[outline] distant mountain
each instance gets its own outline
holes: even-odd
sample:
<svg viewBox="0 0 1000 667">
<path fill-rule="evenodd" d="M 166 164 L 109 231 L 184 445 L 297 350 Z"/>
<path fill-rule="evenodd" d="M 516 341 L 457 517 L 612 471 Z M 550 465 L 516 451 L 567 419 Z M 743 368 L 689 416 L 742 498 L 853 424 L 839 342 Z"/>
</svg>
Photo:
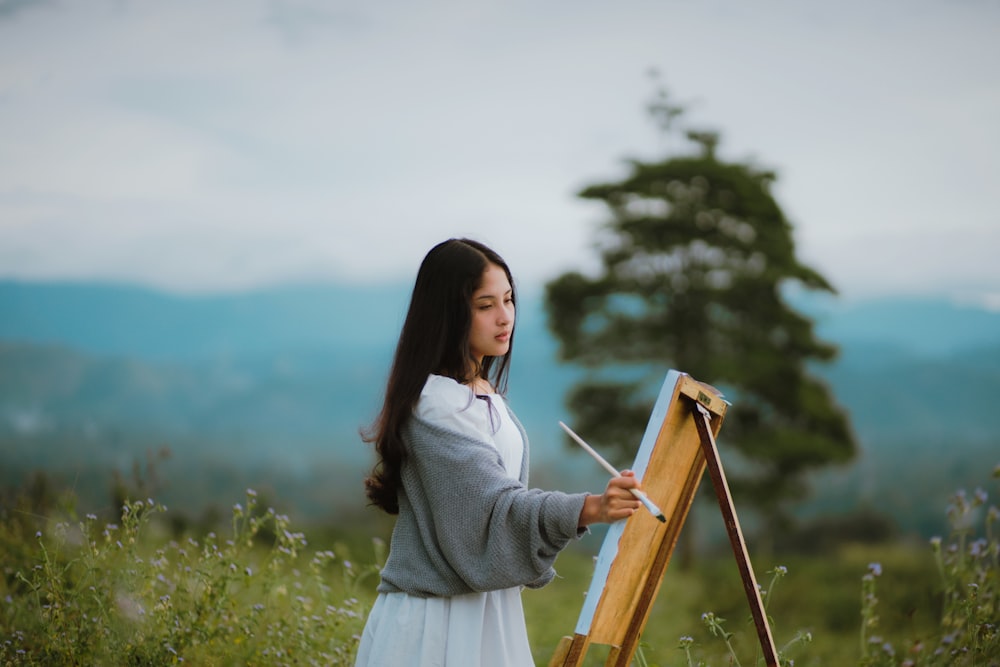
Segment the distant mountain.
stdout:
<svg viewBox="0 0 1000 667">
<path fill-rule="evenodd" d="M 342 347 L 392 347 L 408 302 L 408 285 L 323 285 L 289 286 L 246 293 L 200 296 L 178 296 L 136 286 L 81 283 L 33 283 L 0 280 L 0 340 L 58 344 L 100 355 L 141 358 L 155 361 L 239 358 L 304 348 L 327 349 Z M 944 357 L 967 349 L 1000 343 L 1000 313 L 933 298 L 889 298 L 852 302 L 807 293 L 789 296 L 792 306 L 814 319 L 821 337 L 855 352 L 877 352 L 878 356 Z M 521 340 L 537 335 L 547 336 L 538 293 L 521 293 L 521 307 L 529 316 L 519 321 Z"/>
<path fill-rule="evenodd" d="M 942 298 L 895 297 L 858 301 L 844 301 L 827 296 L 805 294 L 789 299 L 794 307 L 813 318 L 822 337 L 856 352 L 878 350 L 879 354 L 888 357 L 903 355 L 944 358 L 967 349 L 1000 345 L 1000 312 L 952 302 Z"/>
<path fill-rule="evenodd" d="M 25 283 L 0 280 L 0 340 L 58 344 L 98 355 L 137 358 L 154 361 L 186 361 L 243 359 L 301 349 L 372 348 L 391 346 L 407 306 L 407 290 L 399 286 L 302 286 L 272 289 L 249 293 L 183 297 L 134 286 L 68 283 Z"/>
<path fill-rule="evenodd" d="M 168 466 L 178 503 L 202 504 L 236 478 L 253 474 L 277 484 L 288 503 L 322 514 L 335 498 L 360 499 L 359 475 L 370 463 L 371 449 L 362 443 L 357 431 L 374 417 L 408 297 L 408 288 L 400 286 L 292 287 L 238 295 L 181 298 L 135 287 L 0 282 L 0 486 L 17 483 L 27 471 L 39 468 L 73 475 L 75 487 L 105 488 L 99 473 L 113 467 L 124 471 L 147 450 L 168 444 L 174 455 Z M 819 335 L 842 348 L 837 363 L 816 368 L 851 415 L 864 453 L 851 467 L 816 475 L 818 495 L 805 509 L 817 512 L 875 503 L 898 518 L 903 527 L 921 529 L 929 512 L 939 512 L 941 498 L 955 484 L 1000 461 L 1000 411 L 993 406 L 1000 395 L 1000 314 L 932 301 L 908 300 L 847 304 L 831 301 L 792 301 L 816 321 Z M 566 454 L 556 422 L 567 417 L 562 399 L 581 370 L 556 363 L 556 343 L 547 331 L 538 294 L 522 294 L 510 397 L 532 437 L 534 481 L 577 491 L 597 486 L 603 475 L 587 458 Z"/>
</svg>

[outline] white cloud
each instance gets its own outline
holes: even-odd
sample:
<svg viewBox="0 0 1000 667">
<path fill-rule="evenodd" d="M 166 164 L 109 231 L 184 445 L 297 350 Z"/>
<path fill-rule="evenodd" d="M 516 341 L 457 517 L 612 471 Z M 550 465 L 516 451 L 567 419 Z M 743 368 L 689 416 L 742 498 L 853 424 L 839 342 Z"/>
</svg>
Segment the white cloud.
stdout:
<svg viewBox="0 0 1000 667">
<path fill-rule="evenodd" d="M 724 155 L 757 158 L 780 173 L 776 191 L 794 225 L 802 254 L 846 292 L 1000 290 L 1000 270 L 982 248 L 996 242 L 993 183 L 1000 166 L 1000 86 L 997 5 L 982 2 L 800 3 L 655 2 L 547 4 L 446 2 L 379 4 L 218 0 L 211 3 L 62 3 L 22 9 L 0 18 L 0 276 L 116 278 L 187 290 L 229 289 L 278 281 L 332 278 L 362 280 L 409 279 L 427 247 L 449 235 L 472 235 L 493 243 L 530 283 L 594 262 L 589 246 L 602 211 L 572 196 L 581 185 L 622 175 L 621 158 L 654 155 L 657 135 L 641 109 L 651 91 L 645 69 L 658 66 L 678 99 L 691 101 L 690 122 L 722 131 Z"/>
</svg>

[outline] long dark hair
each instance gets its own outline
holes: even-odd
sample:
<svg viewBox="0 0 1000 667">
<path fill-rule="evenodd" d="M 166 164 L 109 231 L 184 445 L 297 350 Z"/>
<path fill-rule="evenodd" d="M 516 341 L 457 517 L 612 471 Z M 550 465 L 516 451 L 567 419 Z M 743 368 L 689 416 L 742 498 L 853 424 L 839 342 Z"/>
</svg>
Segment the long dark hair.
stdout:
<svg viewBox="0 0 1000 667">
<path fill-rule="evenodd" d="M 513 293 L 514 283 L 508 266 L 498 254 L 483 244 L 467 239 L 450 239 L 437 245 L 428 252 L 420 266 L 388 379 L 383 406 L 375 422 L 362 435 L 365 441 L 374 443 L 378 460 L 370 476 L 365 479 L 366 495 L 371 503 L 391 514 L 398 514 L 398 490 L 401 484 L 400 472 L 405 450 L 401 435 L 402 427 L 412 414 L 428 376 L 434 374 L 446 376 L 466 385 L 479 377 L 491 382 L 500 393 L 505 393 L 514 333 L 512 329 L 509 349 L 503 357 L 485 357 L 478 364 L 468 345 L 472 318 L 471 298 L 480 285 L 489 263 L 504 269 Z"/>
</svg>

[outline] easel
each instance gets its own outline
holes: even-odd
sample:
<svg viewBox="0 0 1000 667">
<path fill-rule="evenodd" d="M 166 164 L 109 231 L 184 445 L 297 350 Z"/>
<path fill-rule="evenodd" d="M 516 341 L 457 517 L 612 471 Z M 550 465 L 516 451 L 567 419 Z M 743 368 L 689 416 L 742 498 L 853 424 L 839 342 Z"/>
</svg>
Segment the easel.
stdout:
<svg viewBox="0 0 1000 667">
<path fill-rule="evenodd" d="M 612 646 L 605 666 L 626 667 L 630 664 L 706 466 L 710 474 L 749 603 L 767 667 L 779 665 L 776 650 L 715 441 L 729 404 L 715 390 L 678 371 L 669 371 L 654 407 L 633 467 L 647 495 L 661 508 L 668 520 L 664 525 L 644 510 L 610 526 L 597 559 L 595 570 L 573 637 L 563 637 L 549 663 L 549 667 L 580 667 L 591 643 Z"/>
</svg>

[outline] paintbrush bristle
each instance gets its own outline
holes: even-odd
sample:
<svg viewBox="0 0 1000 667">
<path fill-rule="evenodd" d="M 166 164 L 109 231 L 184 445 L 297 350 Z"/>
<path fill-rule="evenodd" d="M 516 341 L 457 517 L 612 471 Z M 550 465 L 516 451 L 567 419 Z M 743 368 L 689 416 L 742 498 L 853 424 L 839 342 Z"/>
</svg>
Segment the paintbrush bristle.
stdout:
<svg viewBox="0 0 1000 667">
<path fill-rule="evenodd" d="M 665 516 L 661 513 L 662 514 L 658 514 L 656 517 L 660 522 L 664 523 L 667 521 L 666 520 Z"/>
</svg>

